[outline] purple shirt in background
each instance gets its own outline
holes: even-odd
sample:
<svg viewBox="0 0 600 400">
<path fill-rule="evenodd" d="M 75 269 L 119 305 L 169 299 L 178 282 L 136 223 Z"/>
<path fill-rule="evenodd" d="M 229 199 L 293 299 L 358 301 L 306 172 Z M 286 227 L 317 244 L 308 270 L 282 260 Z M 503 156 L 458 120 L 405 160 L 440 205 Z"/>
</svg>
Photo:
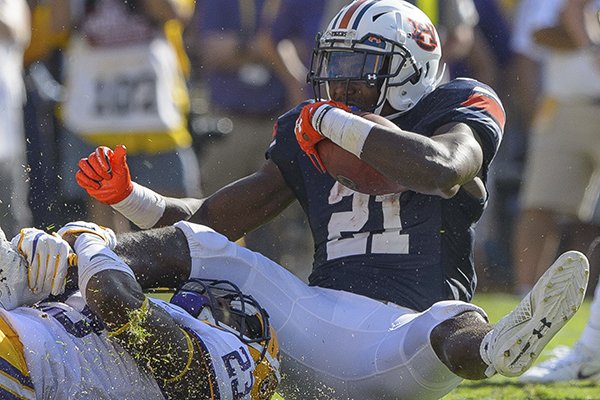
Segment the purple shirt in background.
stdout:
<svg viewBox="0 0 600 400">
<path fill-rule="evenodd" d="M 301 59 L 308 68 L 310 65 L 312 50 L 314 46 L 317 33 L 323 31 L 328 21 L 324 21 L 325 0 L 282 0 L 279 12 L 270 29 L 273 39 L 277 42 L 287 38 L 293 39 L 297 45 L 302 47 L 299 51 Z"/>
<path fill-rule="evenodd" d="M 204 75 L 208 90 L 211 104 L 226 112 L 261 115 L 273 115 L 284 111 L 286 105 L 286 95 L 284 86 L 271 70 L 262 65 L 248 64 L 235 71 L 219 71 L 215 70 L 208 72 Z M 240 1 L 236 0 L 203 0 L 200 27 L 198 33 L 200 42 L 205 32 L 236 32 L 239 36 L 241 43 L 252 41 L 257 30 L 265 26 L 262 21 L 263 15 L 263 7 L 269 2 L 265 0 L 247 0 L 246 4 L 253 11 L 248 14 L 254 17 L 247 26 L 242 26 L 242 18 L 239 7 Z M 204 57 L 210 57 L 209 53 Z"/>
<path fill-rule="evenodd" d="M 511 37 L 511 28 L 499 5 L 497 0 L 473 0 L 479 15 L 478 27 L 482 31 L 483 35 L 488 42 L 495 58 L 495 62 L 502 68 L 506 67 L 512 58 L 512 52 L 510 47 Z M 471 72 L 468 67 L 464 62 L 458 62 L 450 65 L 451 76 L 454 77 L 460 76 L 471 76 Z"/>
</svg>

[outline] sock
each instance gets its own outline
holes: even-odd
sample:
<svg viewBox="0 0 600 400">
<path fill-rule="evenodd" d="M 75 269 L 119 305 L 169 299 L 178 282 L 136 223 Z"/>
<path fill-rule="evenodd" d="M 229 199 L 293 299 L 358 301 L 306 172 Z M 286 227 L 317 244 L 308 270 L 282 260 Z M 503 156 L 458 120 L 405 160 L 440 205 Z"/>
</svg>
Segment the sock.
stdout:
<svg viewBox="0 0 600 400">
<path fill-rule="evenodd" d="M 486 377 L 490 377 L 496 374 L 496 371 L 488 354 L 488 350 L 492 335 L 493 329 L 484 336 L 480 345 L 480 356 L 484 363 L 488 365 L 488 367 L 485 372 Z"/>
<path fill-rule="evenodd" d="M 581 343 L 586 347 L 600 356 L 600 333 L 600 284 L 596 284 L 593 300 L 590 307 L 590 316 L 579 341 Z"/>
</svg>

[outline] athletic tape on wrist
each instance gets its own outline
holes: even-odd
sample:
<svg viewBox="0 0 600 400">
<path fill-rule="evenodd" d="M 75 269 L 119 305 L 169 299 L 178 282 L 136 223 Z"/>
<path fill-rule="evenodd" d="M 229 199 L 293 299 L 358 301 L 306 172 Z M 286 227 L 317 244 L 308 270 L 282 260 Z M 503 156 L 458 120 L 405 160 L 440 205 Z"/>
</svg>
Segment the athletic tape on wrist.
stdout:
<svg viewBox="0 0 600 400">
<path fill-rule="evenodd" d="M 324 108 L 320 110 L 316 119 L 317 125 L 313 125 L 322 135 L 328 138 L 341 147 L 359 157 L 360 157 L 365 142 L 371 130 L 376 123 L 338 108 L 329 106 L 329 108 Z"/>
<path fill-rule="evenodd" d="M 143 229 L 147 229 L 153 227 L 163 215 L 166 207 L 166 202 L 162 196 L 151 190 L 134 182 L 133 185 L 133 190 L 125 199 L 111 206 L 139 227 Z"/>
<path fill-rule="evenodd" d="M 129 266 L 123 261 L 107 246 L 102 238 L 94 234 L 88 233 L 80 235 L 75 242 L 74 249 L 78 256 L 78 280 L 79 286 L 83 299 L 86 300 L 86 290 L 90 279 L 96 274 L 104 270 L 118 270 L 126 273 L 135 279 L 135 275 Z"/>
<path fill-rule="evenodd" d="M 202 258 L 212 254 L 221 254 L 224 248 L 231 243 L 225 236 L 218 233 L 206 226 L 192 223 L 185 221 L 180 221 L 173 225 L 183 232 L 187 240 L 191 258 L 191 269 L 189 279 L 197 278 L 201 278 L 203 273 Z"/>
</svg>

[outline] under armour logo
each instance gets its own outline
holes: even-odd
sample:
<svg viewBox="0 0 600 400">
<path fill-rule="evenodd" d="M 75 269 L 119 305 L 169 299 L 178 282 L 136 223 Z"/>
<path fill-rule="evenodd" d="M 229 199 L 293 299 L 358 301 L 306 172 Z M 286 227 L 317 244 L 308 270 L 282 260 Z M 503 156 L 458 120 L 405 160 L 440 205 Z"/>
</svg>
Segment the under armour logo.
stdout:
<svg viewBox="0 0 600 400">
<path fill-rule="evenodd" d="M 375 74 L 367 74 L 367 80 L 377 80 L 377 75 Z"/>
<path fill-rule="evenodd" d="M 539 329 L 533 329 L 533 334 L 537 336 L 539 340 L 540 339 L 544 336 L 544 335 L 543 331 L 548 329 L 551 327 L 552 323 L 547 321 L 546 318 L 542 318 L 544 319 L 540 320 L 541 324 L 542 324 Z"/>
</svg>

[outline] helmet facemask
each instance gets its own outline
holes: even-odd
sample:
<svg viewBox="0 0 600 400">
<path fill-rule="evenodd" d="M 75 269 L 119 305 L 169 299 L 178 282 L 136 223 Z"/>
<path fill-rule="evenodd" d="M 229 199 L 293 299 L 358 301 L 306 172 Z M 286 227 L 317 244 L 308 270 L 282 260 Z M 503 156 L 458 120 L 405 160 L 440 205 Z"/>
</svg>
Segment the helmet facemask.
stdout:
<svg viewBox="0 0 600 400">
<path fill-rule="evenodd" d="M 256 366 L 253 373 L 255 380 L 250 397 L 259 400 L 266 400 L 271 398 L 281 378 L 279 370 L 280 359 L 279 346 L 276 334 L 270 323 L 268 314 L 251 296 L 243 294 L 237 286 L 231 282 L 223 280 L 197 279 L 191 279 L 183 284 L 175 293 L 171 299 L 171 303 L 178 305 L 195 317 L 209 322 L 237 336 L 239 340 L 246 344 Z"/>
<path fill-rule="evenodd" d="M 236 285 L 228 281 L 201 279 L 191 279 L 183 284 L 175 293 L 170 302 L 183 308 L 196 318 L 208 321 L 235 334 L 244 343 L 248 345 L 261 344 L 261 360 L 267 350 L 265 344 L 271 340 L 271 333 L 268 313 L 250 296 L 243 294 Z"/>
<path fill-rule="evenodd" d="M 361 107 L 362 111 L 374 112 L 382 108 L 387 96 L 387 92 L 390 87 L 404 85 L 420 73 L 415 64 L 409 50 L 399 43 L 390 40 L 378 35 L 370 34 L 357 40 L 345 38 L 341 39 L 336 38 L 335 32 L 328 32 L 317 38 L 317 45 L 314 51 L 308 78 L 313 87 L 316 99 L 322 99 L 325 92 L 327 98 L 331 98 L 329 88 L 329 82 L 344 82 L 347 88 L 351 82 L 361 82 L 370 87 L 377 87 L 379 94 L 378 102 L 367 107 Z M 391 78 L 398 78 L 401 74 L 407 76 L 398 83 L 390 83 Z M 345 99 L 337 99 L 348 104 L 348 94 Z"/>
</svg>

